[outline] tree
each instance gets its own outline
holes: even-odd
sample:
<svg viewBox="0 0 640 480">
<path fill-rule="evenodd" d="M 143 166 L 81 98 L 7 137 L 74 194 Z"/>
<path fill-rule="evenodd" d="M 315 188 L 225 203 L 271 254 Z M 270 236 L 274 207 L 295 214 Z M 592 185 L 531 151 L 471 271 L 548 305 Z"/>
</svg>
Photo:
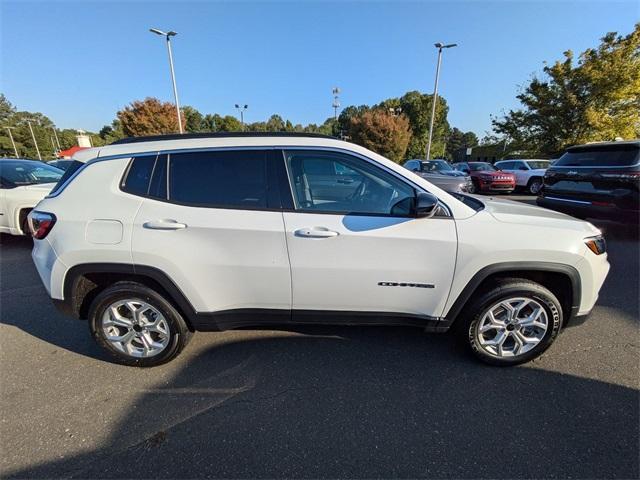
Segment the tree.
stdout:
<svg viewBox="0 0 640 480">
<path fill-rule="evenodd" d="M 455 127 L 450 132 L 446 144 L 446 158 L 451 159 L 464 159 L 464 151 L 468 148 L 473 147 L 478 145 L 478 139 L 474 132 L 464 132 Z"/>
<path fill-rule="evenodd" d="M 405 159 L 405 154 L 411 138 L 411 131 L 408 119 L 403 115 L 395 116 L 381 109 L 366 111 L 359 116 L 355 116 L 350 119 L 350 129 L 349 133 L 351 138 L 354 142 L 372 150 L 398 163 Z"/>
<path fill-rule="evenodd" d="M 162 102 L 155 98 L 149 97 L 144 100 L 133 101 L 130 105 L 117 113 L 117 117 L 122 127 L 122 130 L 125 136 L 138 136 L 174 133 L 178 132 L 178 125 L 175 107 L 171 102 Z M 184 114 L 183 116 L 183 125 L 184 123 Z"/>
<path fill-rule="evenodd" d="M 629 139 L 640 137 L 640 23 L 635 25 L 634 31 L 625 37 L 610 32 L 601 39 L 601 44 L 596 49 L 589 49 L 580 54 L 576 63 L 572 51 L 564 52 L 564 60 L 545 67 L 541 78 L 535 76 L 517 97 L 524 108 L 509 111 L 504 117 L 491 119 L 495 133 L 509 138 L 515 149 L 535 154 L 554 155 L 564 150 L 567 146 L 593 141 L 612 140 L 618 137 Z"/>
<path fill-rule="evenodd" d="M 183 106 L 181 110 L 185 120 L 185 132 L 200 132 L 205 130 L 204 119 L 203 115 L 199 111 L 193 107 L 189 106 Z"/>
<path fill-rule="evenodd" d="M 273 132 L 280 132 L 285 131 L 285 123 L 283 119 L 278 114 L 274 114 L 267 120 L 266 125 L 266 131 Z"/>
</svg>

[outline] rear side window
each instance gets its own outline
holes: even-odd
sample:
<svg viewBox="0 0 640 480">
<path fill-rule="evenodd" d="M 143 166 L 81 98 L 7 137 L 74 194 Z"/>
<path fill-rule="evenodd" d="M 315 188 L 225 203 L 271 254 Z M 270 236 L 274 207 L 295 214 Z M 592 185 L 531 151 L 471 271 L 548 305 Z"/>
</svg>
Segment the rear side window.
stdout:
<svg viewBox="0 0 640 480">
<path fill-rule="evenodd" d="M 232 150 L 228 151 L 195 152 L 171 154 L 168 161 L 168 170 L 169 200 L 180 204 L 208 207 L 258 209 L 267 208 L 268 189 L 267 184 L 267 152 L 258 150 Z"/>
<path fill-rule="evenodd" d="M 145 156 L 141 157 L 136 157 L 132 159 L 127 173 L 122 183 L 121 187 L 123 191 L 136 195 L 145 196 L 148 194 L 149 186 L 154 167 L 156 160 L 156 156 Z"/>
<path fill-rule="evenodd" d="M 640 148 L 633 145 L 621 145 L 619 146 L 597 146 L 572 150 L 565 153 L 554 165 L 554 167 L 624 167 L 637 164 L 640 160 Z"/>
</svg>

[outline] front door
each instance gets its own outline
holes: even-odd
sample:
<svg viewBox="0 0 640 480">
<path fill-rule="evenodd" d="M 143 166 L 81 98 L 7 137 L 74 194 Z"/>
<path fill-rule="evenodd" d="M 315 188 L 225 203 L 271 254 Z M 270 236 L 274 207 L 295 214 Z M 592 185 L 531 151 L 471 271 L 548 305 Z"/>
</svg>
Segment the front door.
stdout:
<svg viewBox="0 0 640 480">
<path fill-rule="evenodd" d="M 345 153 L 332 151 L 290 150 L 283 153 L 293 198 L 293 208 L 284 215 L 292 278 L 292 301 L 294 316 L 317 311 L 382 312 L 441 317 L 453 277 L 457 247 L 455 223 L 452 217 L 411 218 L 411 208 L 416 192 L 413 186 L 403 179 L 362 158 Z"/>
</svg>

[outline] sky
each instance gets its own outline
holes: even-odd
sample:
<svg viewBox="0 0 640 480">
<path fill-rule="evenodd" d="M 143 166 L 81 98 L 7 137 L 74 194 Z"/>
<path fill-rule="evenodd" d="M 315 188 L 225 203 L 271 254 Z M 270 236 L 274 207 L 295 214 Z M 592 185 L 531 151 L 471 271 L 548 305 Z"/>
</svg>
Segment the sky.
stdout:
<svg viewBox="0 0 640 480">
<path fill-rule="evenodd" d="M 640 1 L 418 1 L 284 1 L 140 1 L 125 2 L 86 0 L 81 2 L 0 0 L 0 90 L 20 110 L 39 111 L 50 117 L 58 127 L 96 131 L 113 120 L 117 111 L 132 101 L 150 96 L 173 102 L 166 47 L 163 38 L 147 31 L 151 27 L 179 32 L 172 42 L 180 102 L 204 112 L 237 115 L 233 104 L 248 104 L 246 122 L 265 120 L 275 112 L 294 123 L 320 123 L 333 114 L 331 87 L 341 87 L 341 106 L 371 104 L 415 90 L 433 92 L 437 54 L 434 42 L 456 43 L 460 46 L 444 51 L 439 91 L 448 101 L 450 125 L 482 135 L 491 128 L 490 117 L 519 106 L 515 96 L 532 75 L 542 73 L 543 61 L 554 62 L 568 49 L 578 52 L 596 46 L 605 32 L 629 33 L 640 19 Z"/>
</svg>

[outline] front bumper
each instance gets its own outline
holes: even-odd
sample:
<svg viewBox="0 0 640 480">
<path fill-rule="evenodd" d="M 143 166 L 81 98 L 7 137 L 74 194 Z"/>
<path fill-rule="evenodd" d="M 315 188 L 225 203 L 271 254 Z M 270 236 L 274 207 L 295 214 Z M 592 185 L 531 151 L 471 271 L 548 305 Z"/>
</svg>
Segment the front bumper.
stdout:
<svg viewBox="0 0 640 480">
<path fill-rule="evenodd" d="M 487 181 L 479 180 L 478 183 L 481 191 L 494 192 L 511 192 L 515 190 L 515 183 L 495 181 Z"/>
</svg>

